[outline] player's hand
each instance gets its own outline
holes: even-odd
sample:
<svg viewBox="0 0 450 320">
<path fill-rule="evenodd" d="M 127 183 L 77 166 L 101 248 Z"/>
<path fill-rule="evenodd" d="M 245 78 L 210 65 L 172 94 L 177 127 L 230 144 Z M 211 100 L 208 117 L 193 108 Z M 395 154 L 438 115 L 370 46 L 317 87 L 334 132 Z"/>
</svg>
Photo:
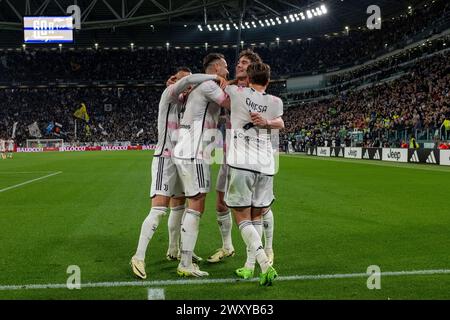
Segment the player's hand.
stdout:
<svg viewBox="0 0 450 320">
<path fill-rule="evenodd" d="M 175 84 L 177 79 L 176 80 L 176 76 L 172 76 L 167 80 L 166 85 L 167 86 L 171 86 L 169 85 Z"/>
<path fill-rule="evenodd" d="M 216 81 L 218 82 L 219 86 L 223 91 L 225 88 L 228 84 L 228 83 L 226 79 L 220 76 L 217 76 Z"/>
<path fill-rule="evenodd" d="M 262 128 L 267 127 L 268 123 L 269 122 L 260 115 L 262 114 L 252 112 L 250 113 L 252 122 L 255 126 Z"/>
</svg>

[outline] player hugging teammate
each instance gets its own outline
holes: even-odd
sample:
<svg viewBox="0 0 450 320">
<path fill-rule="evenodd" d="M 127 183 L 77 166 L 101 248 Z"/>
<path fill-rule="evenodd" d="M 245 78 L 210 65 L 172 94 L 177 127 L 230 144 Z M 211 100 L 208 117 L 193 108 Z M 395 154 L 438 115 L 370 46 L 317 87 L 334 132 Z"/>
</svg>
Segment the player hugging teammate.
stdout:
<svg viewBox="0 0 450 320">
<path fill-rule="evenodd" d="M 236 137 L 235 133 L 239 133 L 238 138 L 227 142 L 227 164 L 222 165 L 216 189 L 218 193 L 217 216 L 223 243 L 222 247 L 207 260 L 213 263 L 235 254 L 231 239 L 231 209 L 247 247 L 247 260 L 243 268 L 236 269 L 235 274 L 244 279 L 253 277 L 255 262 L 261 266 L 260 285 L 271 285 L 277 274 L 273 266 L 272 236 L 273 232 L 273 218 L 270 206 L 273 201 L 274 152 L 272 148 L 270 130 L 284 128 L 282 117 L 283 105 L 280 99 L 265 93 L 270 79 L 270 69 L 252 50 L 240 55 L 237 71 L 238 81 L 232 81 L 242 86 L 226 85 L 224 80 L 228 75 L 228 65 L 223 55 L 215 53 L 208 54 L 203 61 L 205 74 L 189 75 L 185 78 L 198 77 L 189 83 L 195 87 L 179 86 L 180 77 L 170 77 L 172 82 L 163 94 L 159 106 L 158 145 L 152 165 L 152 209 L 142 225 L 138 248 L 131 261 L 132 269 L 135 275 L 142 279 L 146 279 L 145 260 L 146 247 L 173 198 L 177 201 L 177 219 L 169 217 L 169 244 L 168 257 L 177 257 L 178 249 L 180 262 L 177 269 L 178 276 L 208 277 L 208 272 L 200 270 L 197 263 L 200 259 L 193 253 L 198 237 L 200 220 L 205 208 L 205 201 L 211 185 L 208 146 L 212 141 L 207 141 L 205 132 L 210 129 L 216 130 L 221 108 L 231 111 L 231 120 L 227 129 Z M 264 249 L 261 242 L 262 232 L 261 217 L 263 213 L 271 217 L 269 234 L 266 234 L 266 244 L 269 248 Z M 169 128 L 179 127 L 177 139 L 172 139 L 173 132 Z M 188 199 L 186 209 L 183 203 Z M 180 246 L 177 238 L 181 238 Z"/>
<path fill-rule="evenodd" d="M 12 139 L 6 140 L 1 140 L 0 138 L 0 151 L 1 159 L 5 159 L 9 158 L 11 159 L 13 158 L 14 146 L 14 142 Z"/>
</svg>

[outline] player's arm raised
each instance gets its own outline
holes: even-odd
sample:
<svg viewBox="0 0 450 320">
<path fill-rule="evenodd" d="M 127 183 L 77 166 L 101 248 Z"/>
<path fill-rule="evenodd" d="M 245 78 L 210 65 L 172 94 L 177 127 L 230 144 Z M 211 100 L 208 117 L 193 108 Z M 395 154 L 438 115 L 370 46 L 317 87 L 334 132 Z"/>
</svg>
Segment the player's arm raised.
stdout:
<svg viewBox="0 0 450 320">
<path fill-rule="evenodd" d="M 196 85 L 209 80 L 218 81 L 219 85 L 225 87 L 226 85 L 226 80 L 221 77 L 217 75 L 201 74 L 192 74 L 190 75 L 185 77 L 173 84 L 171 88 L 171 93 L 172 97 L 178 98 L 179 94 L 186 90 L 189 86 Z"/>
<path fill-rule="evenodd" d="M 230 98 L 222 88 L 222 85 L 227 86 L 226 81 L 224 78 L 224 82 L 219 85 L 217 83 L 213 82 L 209 83 L 203 88 L 205 96 L 206 96 L 208 100 L 214 102 L 220 106 L 227 109 L 230 109 Z"/>
</svg>

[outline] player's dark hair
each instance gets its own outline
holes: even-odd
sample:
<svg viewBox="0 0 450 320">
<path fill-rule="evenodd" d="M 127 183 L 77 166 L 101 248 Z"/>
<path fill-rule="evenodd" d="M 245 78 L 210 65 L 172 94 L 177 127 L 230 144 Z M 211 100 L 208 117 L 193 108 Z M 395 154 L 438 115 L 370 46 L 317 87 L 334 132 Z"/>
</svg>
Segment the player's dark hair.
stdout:
<svg viewBox="0 0 450 320">
<path fill-rule="evenodd" d="M 183 66 L 182 67 L 178 67 L 176 71 L 176 73 L 180 72 L 181 71 L 185 72 L 192 73 L 191 69 L 187 67 Z"/>
<path fill-rule="evenodd" d="M 203 67 L 205 71 L 209 66 L 211 63 L 217 60 L 223 59 L 225 58 L 223 54 L 217 53 L 209 53 L 203 60 Z"/>
<path fill-rule="evenodd" d="M 239 55 L 239 59 L 241 59 L 243 56 L 249 59 L 251 63 L 262 63 L 262 61 L 261 57 L 257 53 L 250 49 L 246 49 L 246 50 L 241 51 Z"/>
<path fill-rule="evenodd" d="M 257 63 L 253 63 L 247 67 L 247 74 L 249 78 L 250 83 L 264 86 L 267 85 L 270 79 L 270 66 L 264 63 L 261 62 Z"/>
</svg>

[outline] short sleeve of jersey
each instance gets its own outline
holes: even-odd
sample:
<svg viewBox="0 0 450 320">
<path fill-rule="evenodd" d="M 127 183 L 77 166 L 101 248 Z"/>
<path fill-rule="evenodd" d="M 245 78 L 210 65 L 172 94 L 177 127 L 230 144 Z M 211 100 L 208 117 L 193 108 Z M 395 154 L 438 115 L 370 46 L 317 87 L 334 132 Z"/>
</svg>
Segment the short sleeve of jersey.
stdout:
<svg viewBox="0 0 450 320">
<path fill-rule="evenodd" d="M 219 105 L 226 99 L 226 96 L 223 90 L 218 86 L 216 82 L 212 81 L 205 81 L 201 86 L 203 93 L 207 99 L 208 100 L 213 102 Z"/>
<path fill-rule="evenodd" d="M 227 87 L 226 85 L 225 92 L 230 96 L 234 95 L 237 89 L 237 86 L 235 85 L 228 85 Z"/>
<path fill-rule="evenodd" d="M 281 99 L 277 97 L 273 96 L 272 97 L 273 101 L 273 105 L 275 106 L 274 110 L 275 118 L 281 117 L 283 114 L 283 103 Z"/>
</svg>

